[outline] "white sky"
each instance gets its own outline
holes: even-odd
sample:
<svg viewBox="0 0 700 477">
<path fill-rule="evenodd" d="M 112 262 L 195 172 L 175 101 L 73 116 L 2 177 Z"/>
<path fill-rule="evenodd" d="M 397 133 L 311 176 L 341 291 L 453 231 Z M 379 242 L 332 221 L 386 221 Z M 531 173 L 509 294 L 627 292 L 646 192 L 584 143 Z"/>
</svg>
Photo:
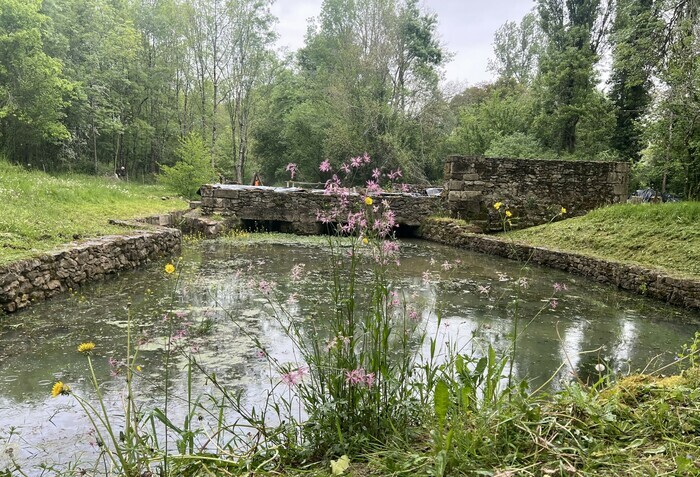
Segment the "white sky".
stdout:
<svg viewBox="0 0 700 477">
<path fill-rule="evenodd" d="M 442 45 L 455 56 L 445 67 L 445 80 L 452 82 L 466 82 L 471 85 L 492 79 L 491 73 L 487 71 L 487 63 L 492 54 L 493 34 L 506 21 L 518 21 L 535 6 L 534 0 L 422 0 L 423 9 L 438 15 L 438 32 Z M 279 20 L 277 30 L 279 35 L 278 46 L 289 48 L 292 52 L 303 46 L 309 18 L 319 16 L 322 0 L 276 0 L 271 11 Z"/>
</svg>

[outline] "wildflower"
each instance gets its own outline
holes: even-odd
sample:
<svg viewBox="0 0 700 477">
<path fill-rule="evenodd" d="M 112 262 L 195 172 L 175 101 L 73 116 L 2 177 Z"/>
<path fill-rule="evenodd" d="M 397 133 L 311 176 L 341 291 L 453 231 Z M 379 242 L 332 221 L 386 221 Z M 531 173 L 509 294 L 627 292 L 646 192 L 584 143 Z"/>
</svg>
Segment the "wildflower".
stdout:
<svg viewBox="0 0 700 477">
<path fill-rule="evenodd" d="M 508 281 L 511 279 L 505 274 L 500 272 L 496 272 L 498 273 L 499 281 L 502 282 Z"/>
<path fill-rule="evenodd" d="M 506 210 L 505 214 L 508 218 L 512 217 L 512 212 L 510 210 Z"/>
<path fill-rule="evenodd" d="M 595 370 L 600 373 L 604 372 L 606 368 L 604 364 L 600 363 L 599 363 L 594 366 Z"/>
<path fill-rule="evenodd" d="M 416 310 L 412 309 L 409 312 L 409 318 L 414 321 L 418 321 L 418 314 Z"/>
<path fill-rule="evenodd" d="M 304 367 L 301 367 L 297 369 L 290 371 L 281 375 L 281 381 L 291 387 L 297 384 L 302 380 L 304 376 L 308 375 L 308 368 Z"/>
<path fill-rule="evenodd" d="M 368 245 L 369 243 L 369 239 L 366 237 L 365 236 L 362 240 L 362 242 L 364 245 Z"/>
<path fill-rule="evenodd" d="M 490 286 L 486 286 L 480 285 L 478 288 L 479 293 L 488 295 L 490 291 Z"/>
<path fill-rule="evenodd" d="M 497 210 L 498 211 L 502 206 L 503 205 L 502 202 L 498 201 L 500 202 L 496 202 L 494 205 L 495 210 Z"/>
<path fill-rule="evenodd" d="M 358 156 L 358 157 L 351 158 L 351 162 L 350 166 L 353 168 L 357 168 L 361 167 L 363 163 L 362 159 L 363 158 Z"/>
<path fill-rule="evenodd" d="M 141 365 L 137 365 L 136 368 L 135 368 L 137 372 L 142 372 L 142 367 Z"/>
<path fill-rule="evenodd" d="M 549 303 L 549 305 L 551 310 L 555 310 L 557 308 L 558 304 L 558 300 L 554 298 L 552 298 Z"/>
<path fill-rule="evenodd" d="M 428 285 L 430 283 L 431 279 L 430 273 L 428 271 L 424 271 L 422 275 L 422 280 L 424 285 Z"/>
<path fill-rule="evenodd" d="M 290 294 L 287 299 L 287 304 L 292 305 L 298 303 L 298 293 L 294 292 Z"/>
<path fill-rule="evenodd" d="M 365 199 L 365 203 L 367 206 L 371 206 L 373 203 L 373 199 L 370 197 L 366 197 Z"/>
<path fill-rule="evenodd" d="M 444 271 L 448 271 L 452 269 L 453 267 L 453 266 L 450 262 L 446 261 L 445 260 L 441 266 Z"/>
<path fill-rule="evenodd" d="M 374 385 L 375 381 L 375 373 L 370 373 L 365 376 L 365 383 L 368 388 L 370 388 Z"/>
<path fill-rule="evenodd" d="M 298 264 L 291 268 L 291 275 L 292 281 L 298 281 L 301 279 L 301 275 L 304 269 L 305 265 L 306 264 Z"/>
<path fill-rule="evenodd" d="M 525 289 L 527 289 L 529 285 L 528 279 L 525 277 L 520 277 L 517 281 L 516 283 L 522 288 Z"/>
<path fill-rule="evenodd" d="M 165 267 L 165 271 L 167 274 L 171 274 L 175 272 L 175 267 L 172 263 L 168 263 Z"/>
<path fill-rule="evenodd" d="M 87 343 L 82 343 L 77 347 L 78 352 L 88 354 L 94 350 L 95 346 L 96 345 L 92 342 L 85 342 Z"/>
<path fill-rule="evenodd" d="M 555 292 L 563 291 L 567 291 L 568 289 L 569 288 L 565 285 L 567 284 L 563 284 L 556 282 L 558 283 L 554 283 L 553 287 Z"/>
<path fill-rule="evenodd" d="M 353 385 L 359 385 L 366 384 L 366 378 L 367 376 L 365 372 L 364 368 L 359 368 L 352 370 L 345 370 L 345 379 L 346 383 Z M 372 382 L 374 382 L 374 378 L 372 378 Z"/>
<path fill-rule="evenodd" d="M 331 166 L 329 160 L 327 159 L 320 164 L 319 169 L 322 172 L 327 172 L 331 170 Z"/>
<path fill-rule="evenodd" d="M 66 385 L 61 381 L 57 381 L 53 386 L 52 389 L 51 394 L 54 398 L 58 396 L 59 395 L 68 395 L 70 392 L 70 387 Z"/>
<path fill-rule="evenodd" d="M 274 284 L 265 280 L 261 280 L 258 285 L 258 289 L 265 295 L 269 295 L 271 291 Z"/>
<path fill-rule="evenodd" d="M 378 168 L 374 168 L 372 172 L 372 176 L 375 180 L 379 180 L 381 176 L 381 170 Z"/>
<path fill-rule="evenodd" d="M 567 209 L 565 207 L 561 207 L 560 213 L 562 214 L 562 215 L 567 213 Z"/>
</svg>

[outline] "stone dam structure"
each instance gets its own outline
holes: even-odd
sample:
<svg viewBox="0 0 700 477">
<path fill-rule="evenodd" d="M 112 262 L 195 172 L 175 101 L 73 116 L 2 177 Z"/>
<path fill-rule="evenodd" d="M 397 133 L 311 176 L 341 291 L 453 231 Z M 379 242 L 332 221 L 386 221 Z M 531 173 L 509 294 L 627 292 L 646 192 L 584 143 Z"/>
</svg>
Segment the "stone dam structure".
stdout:
<svg viewBox="0 0 700 477">
<path fill-rule="evenodd" d="M 540 160 L 450 156 L 445 162 L 444 175 L 447 197 L 447 208 L 451 217 L 466 220 L 487 230 L 499 230 L 503 228 L 503 217 L 493 207 L 494 203 L 501 202 L 508 207 L 513 215 L 512 228 L 522 228 L 546 223 L 558 217 L 562 207 L 566 209 L 566 216 L 577 216 L 602 206 L 626 201 L 629 187 L 630 164 L 623 162 Z"/>
<path fill-rule="evenodd" d="M 323 190 L 310 190 L 295 188 L 210 184 L 200 188 L 202 213 L 206 216 L 217 214 L 226 217 L 234 217 L 245 226 L 256 224 L 279 231 L 307 235 L 320 234 L 325 231 L 325 225 L 318 217 L 317 212 L 331 209 L 340 203 L 341 197 L 325 194 Z M 373 196 L 376 201 L 386 201 L 395 214 L 400 231 L 416 229 L 430 216 L 438 214 L 442 209 L 443 203 L 440 197 L 414 194 L 394 193 L 385 193 Z M 365 197 L 358 193 L 353 193 L 348 200 L 361 202 Z"/>
</svg>

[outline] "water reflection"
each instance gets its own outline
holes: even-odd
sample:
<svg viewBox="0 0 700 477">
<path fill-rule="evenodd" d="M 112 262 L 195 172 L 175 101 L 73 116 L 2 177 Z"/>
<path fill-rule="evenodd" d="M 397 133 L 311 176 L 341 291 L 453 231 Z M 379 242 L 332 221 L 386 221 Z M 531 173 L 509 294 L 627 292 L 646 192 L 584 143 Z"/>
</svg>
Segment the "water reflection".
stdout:
<svg viewBox="0 0 700 477">
<path fill-rule="evenodd" d="M 170 387 L 175 390 L 173 421 L 180 422 L 185 410 L 177 404 L 186 391 L 184 371 L 186 353 L 193 353 L 199 362 L 229 387 L 245 389 L 251 402 L 263 396 L 271 380 L 276 380 L 246 335 L 256 335 L 273 357 L 282 362 L 295 362 L 299 359 L 273 315 L 275 310 L 256 288 L 261 280 L 277 283 L 278 295 L 292 319 L 304 320 L 307 335 L 326 339 L 324 327 L 330 312 L 329 256 L 315 242 L 245 244 L 210 241 L 186 245 L 180 268 L 187 271 L 173 294 L 174 277 L 164 277 L 161 264 L 131 272 L 5 318 L 0 325 L 0 425 L 0 446 L 6 445 L 9 427 L 16 427 L 12 442 L 21 441 L 24 463 L 65 462 L 81 454 L 88 463 L 97 453 L 89 423 L 72 399 L 49 399 L 51 384 L 60 378 L 84 396 L 92 396 L 87 376 L 85 359 L 74 350 L 83 341 L 96 341 L 95 366 L 115 414 L 119 416 L 125 377 L 107 361 L 124 359 L 127 307 L 132 316 L 135 336 L 141 342 L 139 363 L 144 369 L 137 379 L 144 410 L 161 405 L 165 377 L 163 351 L 170 334 L 182 335 L 176 343 L 182 351 L 170 362 Z M 436 336 L 445 353 L 449 342 L 462 352 L 480 355 L 491 345 L 500 353 L 508 353 L 517 323 L 518 347 L 514 368 L 519 376 L 537 387 L 555 374 L 554 389 L 577 377 L 585 381 L 597 377 L 596 364 L 602 363 L 615 372 L 642 369 L 653 359 L 656 367 L 673 360 L 674 353 L 693 336 L 700 318 L 698 314 L 671 308 L 557 271 L 523 267 L 517 263 L 418 241 L 403 241 L 400 268 L 390 277 L 408 311 L 413 312 L 429 335 Z M 305 264 L 303 281 L 293 284 L 288 277 L 294 264 Z M 212 384 L 199 374 L 195 382 L 198 392 L 215 392 Z M 565 284 L 567 289 L 556 293 L 556 306 L 552 306 L 553 284 Z M 446 270 L 446 265 L 461 261 L 459 268 Z M 164 320 L 166 309 L 174 311 Z M 439 328 L 436 315 L 443 317 Z"/>
</svg>

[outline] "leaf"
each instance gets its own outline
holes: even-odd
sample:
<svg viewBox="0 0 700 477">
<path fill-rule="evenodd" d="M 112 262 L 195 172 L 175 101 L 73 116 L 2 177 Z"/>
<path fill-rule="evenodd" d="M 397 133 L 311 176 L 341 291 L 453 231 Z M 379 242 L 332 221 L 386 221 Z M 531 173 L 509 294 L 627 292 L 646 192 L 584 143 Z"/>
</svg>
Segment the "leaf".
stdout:
<svg viewBox="0 0 700 477">
<path fill-rule="evenodd" d="M 438 419 L 441 424 L 443 423 L 446 417 L 449 405 L 449 390 L 448 386 L 444 380 L 440 379 L 437 383 L 435 388 L 434 395 L 434 407 L 435 413 Z"/>
<path fill-rule="evenodd" d="M 337 460 L 331 460 L 331 469 L 332 475 L 341 475 L 345 473 L 349 466 L 350 460 L 347 455 L 343 455 Z"/>
<path fill-rule="evenodd" d="M 649 449 L 644 450 L 644 454 L 658 454 L 665 453 L 667 448 L 663 445 L 660 446 L 655 448 Z"/>
</svg>

